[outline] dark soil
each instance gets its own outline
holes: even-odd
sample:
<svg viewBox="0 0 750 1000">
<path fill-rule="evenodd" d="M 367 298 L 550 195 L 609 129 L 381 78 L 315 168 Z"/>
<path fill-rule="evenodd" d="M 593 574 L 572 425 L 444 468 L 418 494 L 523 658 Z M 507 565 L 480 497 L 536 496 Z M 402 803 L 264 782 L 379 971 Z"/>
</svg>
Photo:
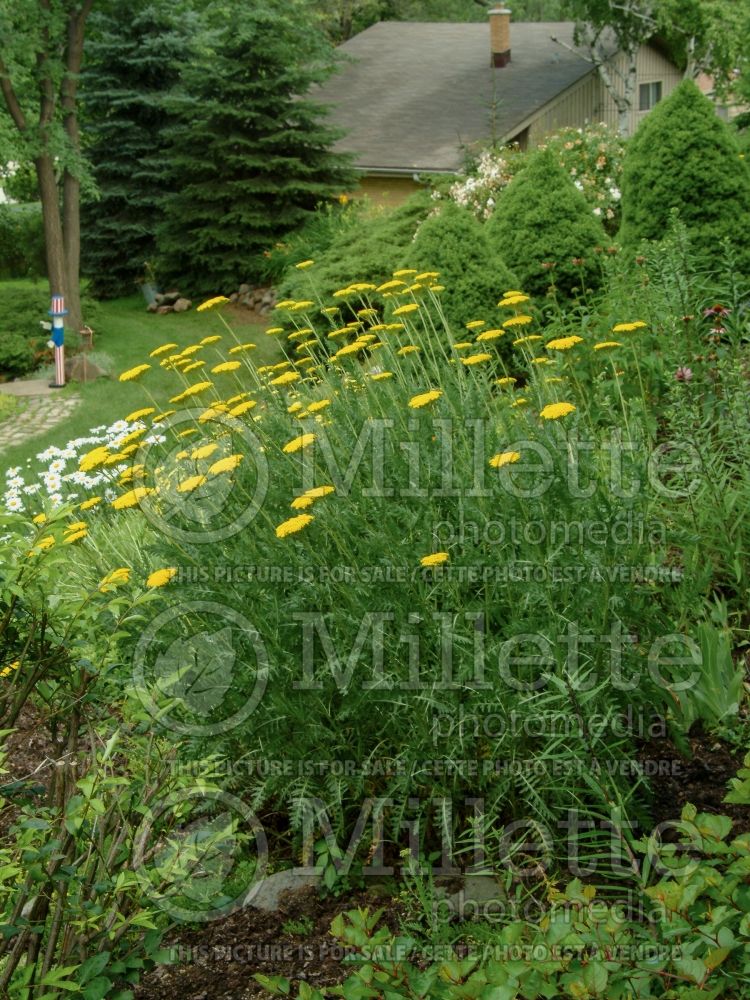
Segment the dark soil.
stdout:
<svg viewBox="0 0 750 1000">
<path fill-rule="evenodd" d="M 651 740 L 640 749 L 638 759 L 647 771 L 657 771 L 651 778 L 651 800 L 649 806 L 653 825 L 679 819 L 683 807 L 690 802 L 700 812 L 710 812 L 729 816 L 733 821 L 731 836 L 750 831 L 750 806 L 726 804 L 723 800 L 727 793 L 729 780 L 735 776 L 747 750 L 734 747 L 699 731 L 689 737 L 691 756 L 687 757 L 668 739 Z"/>
<path fill-rule="evenodd" d="M 339 984 L 345 977 L 340 964 L 345 950 L 330 936 L 330 924 L 336 915 L 358 907 L 388 908 L 384 919 L 393 930 L 397 930 L 397 911 L 391 900 L 378 894 L 361 892 L 339 899 L 321 899 L 316 889 L 310 888 L 287 894 L 282 899 L 279 912 L 271 913 L 246 908 L 223 920 L 181 932 L 167 942 L 179 964 L 158 967 L 145 977 L 135 992 L 135 1000 L 259 1000 L 267 1000 L 270 994 L 253 979 L 255 973 L 306 981 L 310 986 L 318 988 Z M 295 934 L 284 928 L 288 921 L 308 921 L 313 928 L 304 934 Z"/>
<path fill-rule="evenodd" d="M 15 730 L 3 744 L 7 754 L 5 765 L 6 773 L 0 774 L 0 783 L 10 804 L 0 810 L 0 841 L 7 833 L 8 829 L 15 821 L 21 806 L 44 801 L 54 762 L 59 758 L 61 748 L 56 746 L 42 720 L 41 712 L 28 701 L 15 724 Z"/>
</svg>

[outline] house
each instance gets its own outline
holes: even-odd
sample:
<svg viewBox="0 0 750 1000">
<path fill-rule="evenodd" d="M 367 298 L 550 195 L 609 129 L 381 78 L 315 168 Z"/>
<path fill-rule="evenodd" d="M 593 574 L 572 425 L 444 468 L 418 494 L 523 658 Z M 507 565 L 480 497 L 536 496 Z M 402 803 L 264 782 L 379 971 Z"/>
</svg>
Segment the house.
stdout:
<svg viewBox="0 0 750 1000">
<path fill-rule="evenodd" d="M 379 203 L 396 203 L 418 188 L 421 174 L 460 172 L 468 148 L 488 141 L 517 142 L 523 147 L 535 146 L 557 128 L 604 121 L 616 128 L 619 116 L 613 100 L 583 49 L 575 47 L 573 22 L 511 23 L 510 11 L 501 8 L 489 11 L 489 23 L 452 23 L 378 22 L 340 46 L 344 58 L 341 70 L 317 89 L 314 97 L 329 106 L 332 124 L 346 130 L 335 148 L 355 154 L 355 163 L 362 176 L 360 191 Z M 635 99 L 630 122 L 631 131 L 656 102 L 670 93 L 683 79 L 680 71 L 655 45 L 643 45 L 638 54 Z M 614 78 L 623 69 L 625 60 L 612 49 L 608 64 Z"/>
</svg>

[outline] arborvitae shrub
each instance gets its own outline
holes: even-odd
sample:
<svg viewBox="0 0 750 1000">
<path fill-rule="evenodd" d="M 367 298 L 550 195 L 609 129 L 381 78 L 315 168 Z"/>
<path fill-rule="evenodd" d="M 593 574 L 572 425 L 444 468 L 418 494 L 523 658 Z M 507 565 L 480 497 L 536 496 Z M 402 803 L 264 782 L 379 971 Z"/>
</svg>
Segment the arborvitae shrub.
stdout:
<svg viewBox="0 0 750 1000">
<path fill-rule="evenodd" d="M 593 214 L 586 200 L 557 162 L 551 150 L 544 150 L 531 155 L 528 164 L 514 179 L 498 201 L 498 205 L 486 226 L 492 246 L 516 275 L 520 287 L 529 294 L 543 295 L 553 282 L 561 296 L 574 297 L 583 287 L 596 289 L 601 281 L 601 273 L 596 260 L 596 252 L 607 240 L 603 227 Z"/>
<path fill-rule="evenodd" d="M 684 81 L 668 98 L 661 102 L 645 117 L 627 148 L 622 183 L 623 219 L 620 237 L 627 246 L 634 246 L 642 239 L 660 239 L 666 233 L 670 212 L 676 208 L 688 228 L 693 246 L 700 254 L 715 254 L 723 238 L 729 237 L 737 247 L 739 263 L 745 273 L 750 273 L 750 173 L 730 128 L 718 118 L 713 105 L 692 81 Z"/>
<path fill-rule="evenodd" d="M 497 312 L 497 302 L 504 292 L 514 287 L 517 281 L 498 254 L 493 249 L 484 227 L 469 210 L 447 203 L 440 211 L 429 216 L 418 229 L 415 239 L 404 258 L 404 266 L 416 267 L 420 270 L 435 270 L 440 272 L 439 282 L 446 290 L 439 295 L 442 309 L 454 334 L 459 334 L 467 321 L 493 317 Z"/>
</svg>

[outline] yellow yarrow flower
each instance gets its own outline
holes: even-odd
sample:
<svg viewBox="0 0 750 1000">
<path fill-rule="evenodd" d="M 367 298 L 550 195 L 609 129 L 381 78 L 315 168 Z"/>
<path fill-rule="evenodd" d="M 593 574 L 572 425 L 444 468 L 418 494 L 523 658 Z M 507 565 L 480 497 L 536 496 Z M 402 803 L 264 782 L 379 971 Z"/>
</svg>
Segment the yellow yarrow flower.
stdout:
<svg viewBox="0 0 750 1000">
<path fill-rule="evenodd" d="M 515 463 L 519 461 L 521 456 L 520 452 L 511 451 L 495 454 L 489 461 L 489 465 L 494 468 L 501 468 L 506 465 Z"/>
<path fill-rule="evenodd" d="M 505 376 L 495 380 L 495 384 L 502 386 L 507 385 L 512 385 L 517 382 L 517 378 L 509 376 Z"/>
<path fill-rule="evenodd" d="M 228 352 L 230 355 L 245 352 L 254 349 L 256 349 L 257 345 L 248 341 L 247 343 L 240 344 L 233 347 Z"/>
<path fill-rule="evenodd" d="M 152 424 L 157 424 L 163 422 L 170 416 L 177 412 L 173 409 L 158 414 L 152 418 Z"/>
<path fill-rule="evenodd" d="M 482 342 L 494 340 L 504 335 L 506 331 L 503 329 L 489 329 L 479 334 L 476 338 L 476 342 Z"/>
<path fill-rule="evenodd" d="M 596 351 L 605 349 L 609 349 L 623 346 L 621 342 L 613 341 L 605 341 L 594 344 L 593 349 Z"/>
<path fill-rule="evenodd" d="M 197 311 L 200 312 L 209 310 L 219 305 L 229 302 L 228 298 L 224 296 L 217 296 L 203 302 L 197 306 Z"/>
<path fill-rule="evenodd" d="M 420 348 L 414 345 L 405 345 L 398 350 L 397 353 L 400 356 L 404 356 L 408 355 L 412 353 L 419 352 Z"/>
<path fill-rule="evenodd" d="M 434 567 L 442 565 L 448 562 L 449 556 L 448 552 L 437 552 L 423 557 L 419 560 L 422 567 Z"/>
<path fill-rule="evenodd" d="M 642 321 L 637 321 L 629 323 L 620 323 L 613 326 L 612 331 L 616 333 L 621 332 L 631 332 L 646 327 L 646 323 Z"/>
<path fill-rule="evenodd" d="M 378 381 L 385 380 L 392 377 L 394 373 L 390 371 L 386 371 L 373 374 L 369 376 L 373 381 Z"/>
<path fill-rule="evenodd" d="M 302 530 L 311 523 L 314 519 L 313 515 L 305 514 L 301 514 L 285 521 L 276 527 L 275 531 L 277 538 L 283 538 L 291 534 L 297 533 Z"/>
<path fill-rule="evenodd" d="M 296 498 L 291 502 L 291 508 L 297 510 L 306 509 L 314 504 L 314 498 L 303 495 Z"/>
<path fill-rule="evenodd" d="M 87 528 L 83 528 L 75 532 L 66 536 L 63 540 L 63 544 L 71 544 L 84 538 L 87 536 Z"/>
<path fill-rule="evenodd" d="M 155 407 L 146 407 L 132 412 L 125 417 L 126 422 L 130 423 L 134 422 L 155 412 Z"/>
<path fill-rule="evenodd" d="M 158 570 L 151 573 L 147 579 L 146 584 L 147 588 L 157 588 L 167 585 L 177 574 L 177 568 L 171 567 Z"/>
<path fill-rule="evenodd" d="M 326 408 L 331 404 L 332 400 L 328 398 L 319 400 L 313 402 L 308 405 L 308 412 L 313 413 L 318 412 Z"/>
<path fill-rule="evenodd" d="M 10 663 L 3 668 L 0 672 L 0 677 L 7 677 L 15 671 L 19 669 L 20 665 L 20 660 L 17 660 Z"/>
<path fill-rule="evenodd" d="M 235 417 L 240 416 L 252 409 L 257 405 L 256 400 L 247 400 L 240 403 L 229 410 L 229 415 Z"/>
<path fill-rule="evenodd" d="M 212 368 L 211 372 L 215 374 L 231 372 L 235 371 L 241 367 L 241 362 L 237 361 L 227 361 L 219 364 Z"/>
<path fill-rule="evenodd" d="M 213 386 L 212 381 L 203 381 L 187 388 L 177 396 L 173 397 L 169 400 L 172 403 L 176 403 L 205 391 Z"/>
<path fill-rule="evenodd" d="M 155 491 L 151 488 L 145 487 L 137 487 L 116 498 L 112 502 L 112 507 L 117 510 L 130 508 L 136 506 L 142 499 Z"/>
<path fill-rule="evenodd" d="M 294 265 L 296 269 L 300 270 L 304 270 L 308 269 L 314 265 L 314 260 L 310 259 L 299 262 Z"/>
<path fill-rule="evenodd" d="M 430 404 L 438 399 L 443 395 L 442 390 L 429 390 L 429 391 L 413 396 L 409 401 L 408 405 L 412 408 L 420 408 Z"/>
<path fill-rule="evenodd" d="M 525 314 L 519 314 L 503 322 L 502 326 L 505 328 L 509 328 L 517 326 L 529 325 L 533 320 L 532 316 Z"/>
<path fill-rule="evenodd" d="M 514 346 L 521 346 L 519 345 L 535 342 L 543 339 L 541 335 L 527 335 L 527 336 L 514 340 L 513 343 Z"/>
<path fill-rule="evenodd" d="M 558 419 L 564 416 L 568 415 L 576 410 L 576 406 L 568 402 L 559 402 L 546 405 L 539 414 L 541 418 L 548 420 Z"/>
<path fill-rule="evenodd" d="M 471 330 L 477 329 L 482 327 L 486 325 L 486 321 L 479 319 L 481 320 L 474 320 L 466 323 L 465 325 L 466 329 Z"/>
<path fill-rule="evenodd" d="M 576 335 L 572 335 L 566 337 L 554 339 L 546 343 L 547 349 L 565 351 L 573 347 L 577 344 L 583 342 L 583 338 Z"/>
<path fill-rule="evenodd" d="M 381 292 L 390 291 L 397 288 L 405 287 L 405 282 L 397 279 L 386 282 L 377 287 L 376 291 Z"/>
<path fill-rule="evenodd" d="M 80 470 L 84 472 L 90 471 L 103 464 L 110 456 L 109 450 L 104 446 L 99 446 L 81 458 L 79 465 Z"/>
<path fill-rule="evenodd" d="M 203 485 L 206 481 L 206 475 L 195 475 L 178 484 L 177 488 L 178 492 L 191 492 Z"/>
<path fill-rule="evenodd" d="M 335 487 L 331 485 L 320 485 L 322 486 L 314 487 L 304 492 L 304 496 L 314 499 L 322 498 L 335 492 Z"/>
<path fill-rule="evenodd" d="M 76 521 L 78 522 L 73 522 L 64 528 L 64 533 L 75 532 L 84 529 L 87 527 L 86 523 L 82 521 Z"/>
<path fill-rule="evenodd" d="M 170 343 L 159 346 L 151 352 L 149 356 L 153 358 L 158 356 L 169 351 L 176 349 L 179 345 L 175 343 Z"/>
<path fill-rule="evenodd" d="M 283 452 L 289 454 L 294 453 L 310 445 L 315 439 L 316 435 L 313 433 L 308 433 L 299 436 L 286 443 L 282 449 Z"/>
<path fill-rule="evenodd" d="M 416 269 L 404 268 L 392 272 L 394 278 L 401 278 L 407 276 L 414 275 L 417 273 Z"/>
<path fill-rule="evenodd" d="M 112 571 L 105 576 L 101 581 L 99 585 L 99 591 L 104 593 L 118 585 L 128 583 L 130 578 L 131 569 L 123 567 Z"/>
<path fill-rule="evenodd" d="M 239 454 L 234 454 L 219 460 L 210 466 L 208 470 L 209 474 L 215 475 L 221 473 L 234 471 L 243 459 L 243 455 Z"/>
<path fill-rule="evenodd" d="M 151 365 L 147 364 L 141 364 L 143 365 L 136 366 L 120 374 L 119 379 L 120 382 L 132 381 L 136 379 L 151 368 Z"/>
<path fill-rule="evenodd" d="M 47 516 L 44 512 L 33 516 L 33 523 L 38 524 L 44 524 L 47 520 Z"/>
<path fill-rule="evenodd" d="M 408 303 L 395 309 L 393 313 L 394 316 L 402 315 L 414 312 L 419 309 L 419 303 Z"/>
<path fill-rule="evenodd" d="M 103 501 L 101 497 L 92 497 L 83 502 L 79 506 L 79 510 L 86 510 L 91 509 Z"/>
<path fill-rule="evenodd" d="M 486 353 L 478 353 L 460 359 L 463 364 L 469 366 L 485 362 L 491 360 L 492 356 Z"/>
<path fill-rule="evenodd" d="M 195 449 L 190 456 L 192 460 L 199 460 L 207 458 L 217 450 L 218 446 L 217 442 L 213 442 Z"/>
<path fill-rule="evenodd" d="M 300 379 L 301 375 L 297 372 L 292 371 L 286 372 L 272 379 L 269 384 L 273 386 L 280 386 L 290 384 Z"/>
</svg>

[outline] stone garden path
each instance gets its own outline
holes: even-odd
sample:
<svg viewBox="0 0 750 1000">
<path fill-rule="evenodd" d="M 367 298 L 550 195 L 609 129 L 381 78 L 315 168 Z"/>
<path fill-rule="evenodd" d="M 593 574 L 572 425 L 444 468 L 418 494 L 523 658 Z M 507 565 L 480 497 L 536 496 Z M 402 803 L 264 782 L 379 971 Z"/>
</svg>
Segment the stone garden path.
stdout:
<svg viewBox="0 0 750 1000">
<path fill-rule="evenodd" d="M 78 404 L 80 396 L 76 394 L 61 395 L 59 390 L 51 389 L 47 380 L 30 380 L 0 384 L 0 393 L 28 398 L 27 406 L 18 414 L 14 414 L 0 424 L 0 452 L 30 439 L 62 422 Z"/>
</svg>

